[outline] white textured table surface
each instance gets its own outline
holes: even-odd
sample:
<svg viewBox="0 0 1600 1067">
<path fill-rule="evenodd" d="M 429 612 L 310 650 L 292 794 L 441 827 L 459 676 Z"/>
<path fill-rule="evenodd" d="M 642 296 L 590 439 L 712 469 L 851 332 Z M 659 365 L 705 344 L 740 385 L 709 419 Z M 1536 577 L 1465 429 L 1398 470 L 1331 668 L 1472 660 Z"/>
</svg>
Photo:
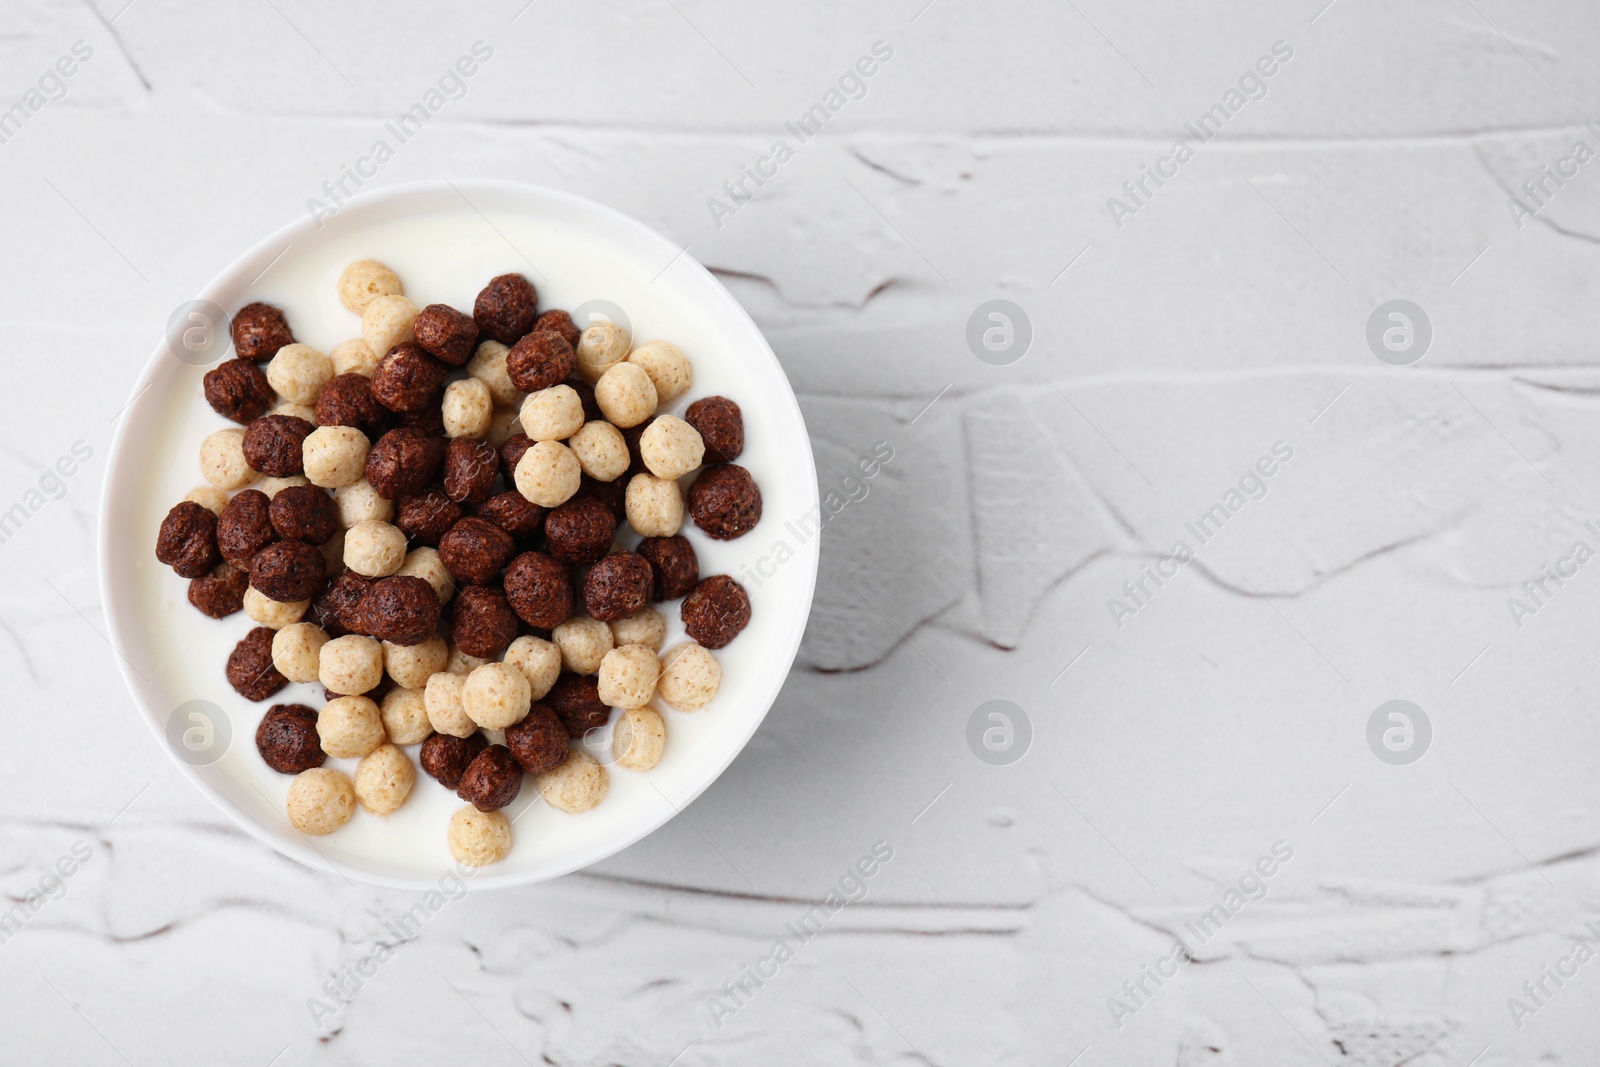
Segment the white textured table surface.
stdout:
<svg viewBox="0 0 1600 1067">
<path fill-rule="evenodd" d="M 23 909 L 0 945 L 0 1062 L 359 1064 L 413 1059 L 659 1067 L 746 1063 L 1588 1065 L 1600 1036 L 1600 962 L 1589 961 L 1600 915 L 1595 634 L 1600 631 L 1600 380 L 1600 162 L 1599 9 L 1576 0 L 1283 3 L 739 3 L 708 0 L 517 0 L 480 4 L 25 0 L 0 19 L 0 153 L 0 307 L 9 403 L 1 436 L 0 653 L 7 698 L 0 758 L 0 889 Z M 281 858 L 239 831 L 179 776 L 134 713 L 104 639 L 93 560 L 96 500 L 115 419 L 170 312 L 238 253 L 359 166 L 369 188 L 440 175 L 514 178 L 574 190 L 642 218 L 718 270 L 767 333 L 802 400 L 825 493 L 880 440 L 895 457 L 826 527 L 815 611 L 798 666 L 749 749 L 683 817 L 599 867 L 540 887 L 451 898 L 403 945 L 391 928 L 418 896 L 357 887 Z M 1365 340 L 1369 315 L 1394 298 L 1421 305 L 1434 337 L 1416 365 L 1382 363 Z M 1393 766 L 1368 747 L 1368 718 L 1388 699 L 1412 700 L 1432 723 L 1425 757 Z M 992 366 L 968 347 L 968 317 L 994 298 L 1020 306 L 1033 336 L 1021 360 Z M 968 719 L 987 700 L 1013 701 L 1032 725 L 1025 758 L 991 766 L 968 745 Z M 480 40 L 493 56 L 403 145 L 386 130 Z M 893 856 L 853 891 L 848 872 L 878 844 Z M 723 189 L 749 165 L 770 174 L 744 203 Z M 1226 524 L 1203 544 L 1187 526 L 1221 503 Z M 888 58 L 829 98 L 874 42 Z M 813 138 L 785 128 L 818 103 L 828 119 Z M 840 882 L 858 902 L 826 909 Z"/>
</svg>

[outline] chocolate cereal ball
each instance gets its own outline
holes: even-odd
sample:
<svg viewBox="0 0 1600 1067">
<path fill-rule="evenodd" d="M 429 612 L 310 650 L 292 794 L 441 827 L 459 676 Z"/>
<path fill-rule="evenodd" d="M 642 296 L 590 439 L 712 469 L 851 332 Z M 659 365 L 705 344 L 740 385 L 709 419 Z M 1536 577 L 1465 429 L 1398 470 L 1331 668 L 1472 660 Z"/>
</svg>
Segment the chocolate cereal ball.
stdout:
<svg viewBox="0 0 1600 1067">
<path fill-rule="evenodd" d="M 224 563 L 216 566 L 206 575 L 194 579 L 190 582 L 187 595 L 190 603 L 204 614 L 215 619 L 220 619 L 239 611 L 243 605 L 243 598 L 248 585 L 248 574 Z"/>
<path fill-rule="evenodd" d="M 257 627 L 239 641 L 228 657 L 225 673 L 230 686 L 247 700 L 258 701 L 266 699 L 286 686 L 289 681 L 273 666 L 272 653 L 273 630 L 263 627 Z"/>
<path fill-rule="evenodd" d="M 470 803 L 480 811 L 494 811 L 509 805 L 520 792 L 523 769 L 504 745 L 489 745 L 474 758 L 463 773 L 457 787 L 457 795 Z"/>
<path fill-rule="evenodd" d="M 702 580 L 685 599 L 681 607 L 681 617 L 689 636 L 707 649 L 720 649 L 730 643 L 750 622 L 751 612 L 749 597 L 741 585 L 728 575 L 715 575 Z"/>
<path fill-rule="evenodd" d="M 626 484 L 622 478 L 609 482 L 599 481 L 584 475 L 577 495 L 591 497 L 599 501 L 611 512 L 619 526 L 626 520 Z"/>
<path fill-rule="evenodd" d="M 556 386 L 571 376 L 576 369 L 576 355 L 571 345 L 558 333 L 543 331 L 531 333 L 517 341 L 511 348 L 506 357 L 506 372 L 517 389 L 531 393 Z"/>
<path fill-rule="evenodd" d="M 250 585 L 272 600 L 287 603 L 309 600 L 322 590 L 325 580 L 326 560 L 317 547 L 300 541 L 284 541 L 271 544 L 259 551 L 250 562 Z"/>
<path fill-rule="evenodd" d="M 368 589 L 357 606 L 363 634 L 401 646 L 417 645 L 436 636 L 442 606 L 431 585 L 420 577 L 393 575 L 379 580 Z"/>
<path fill-rule="evenodd" d="M 457 437 L 449 442 L 444 462 L 443 482 L 445 491 L 450 499 L 459 503 L 479 504 L 489 498 L 499 467 L 498 452 L 486 442 L 468 437 Z"/>
<path fill-rule="evenodd" d="M 521 721 L 506 728 L 504 732 L 507 747 L 523 771 L 530 774 L 541 774 L 554 769 L 565 761 L 569 747 L 568 732 L 560 718 L 544 703 L 533 703 Z"/>
<path fill-rule="evenodd" d="M 270 410 L 276 399 L 264 373 L 255 363 L 242 358 L 225 361 L 206 373 L 203 378 L 203 390 L 207 402 L 216 413 L 237 423 L 248 424 Z"/>
<path fill-rule="evenodd" d="M 737 403 L 725 397 L 713 396 L 699 399 L 689 406 L 682 417 L 700 433 L 704 444 L 706 461 L 714 463 L 727 463 L 737 459 L 742 453 L 744 445 L 744 431 L 741 411 Z"/>
<path fill-rule="evenodd" d="M 369 377 L 356 373 L 344 373 L 333 377 L 323 388 L 317 398 L 314 410 L 316 423 L 320 426 L 338 425 L 355 427 L 370 435 L 382 424 L 387 410 L 374 398 Z"/>
<path fill-rule="evenodd" d="M 600 699 L 597 679 L 593 676 L 564 672 L 543 701 L 558 717 L 565 727 L 570 738 L 581 738 L 590 730 L 604 727 L 609 719 L 610 708 Z"/>
<path fill-rule="evenodd" d="M 429 405 L 444 385 L 450 370 L 416 344 L 403 342 L 394 346 L 380 361 L 371 380 L 372 395 L 381 405 L 394 412 L 415 412 Z"/>
<path fill-rule="evenodd" d="M 477 516 L 493 523 L 510 534 L 519 548 L 531 548 L 542 531 L 547 510 L 527 500 L 514 490 L 493 495 L 479 506 Z"/>
<path fill-rule="evenodd" d="M 698 561 L 691 543 L 681 535 L 645 538 L 638 546 L 637 552 L 651 564 L 653 575 L 652 600 L 663 601 L 678 599 L 693 590 L 699 579 Z"/>
<path fill-rule="evenodd" d="M 583 565 L 598 562 L 609 551 L 616 532 L 616 520 L 612 512 L 595 497 L 577 496 L 555 508 L 545 518 L 545 530 L 549 554 L 564 563 Z"/>
<path fill-rule="evenodd" d="M 395 416 L 395 426 L 416 430 L 428 438 L 443 439 L 448 437 L 442 406 L 442 402 L 432 402 L 415 411 L 399 413 Z M 444 441 L 437 446 L 441 449 L 441 459 Z"/>
<path fill-rule="evenodd" d="M 455 791 L 467 769 L 478 754 L 488 747 L 488 742 L 481 734 L 476 733 L 464 738 L 434 732 L 423 741 L 419 753 L 419 761 L 424 771 L 447 788 Z"/>
<path fill-rule="evenodd" d="M 523 275 L 511 273 L 494 277 L 478 295 L 474 304 L 473 317 L 481 336 L 508 345 L 513 345 L 531 329 L 536 317 L 537 295 L 535 288 Z"/>
<path fill-rule="evenodd" d="M 559 334 L 567 343 L 575 349 L 582 333 L 565 310 L 553 309 L 539 315 L 532 327 L 533 332 L 547 331 Z"/>
<path fill-rule="evenodd" d="M 280 538 L 320 545 L 330 540 L 341 528 L 339 504 L 324 490 L 314 486 L 287 486 L 271 499 L 268 512 L 272 528 Z"/>
<path fill-rule="evenodd" d="M 654 585 L 653 566 L 642 556 L 632 552 L 614 552 L 591 567 L 584 579 L 583 598 L 585 608 L 589 615 L 602 622 L 610 622 L 630 616 L 644 606 L 649 599 Z"/>
<path fill-rule="evenodd" d="M 317 624 L 333 638 L 349 633 L 364 634 L 364 623 L 359 614 L 359 606 L 366 593 L 377 581 L 346 568 L 332 578 L 321 593 L 314 597 L 310 606 L 311 615 Z"/>
<path fill-rule="evenodd" d="M 240 309 L 231 320 L 231 335 L 238 357 L 257 364 L 269 360 L 283 347 L 295 341 L 282 310 L 264 303 L 252 303 Z"/>
<path fill-rule="evenodd" d="M 595 397 L 593 384 L 583 378 L 581 374 L 570 378 L 564 383 L 575 391 L 579 396 L 586 422 L 590 421 L 603 420 L 604 416 Z"/>
<path fill-rule="evenodd" d="M 534 443 L 527 435 L 519 430 L 504 441 L 499 448 L 500 472 L 508 484 L 513 484 L 515 470 L 524 453 L 530 449 Z"/>
<path fill-rule="evenodd" d="M 518 619 L 501 591 L 483 586 L 469 586 L 462 589 L 454 600 L 452 615 L 452 638 L 457 647 L 467 655 L 490 659 L 499 657 L 517 636 Z"/>
<path fill-rule="evenodd" d="M 463 517 L 462 509 L 437 485 L 421 492 L 400 497 L 395 502 L 395 523 L 413 543 L 430 547 L 437 547 L 442 536 Z"/>
<path fill-rule="evenodd" d="M 506 571 L 504 582 L 505 597 L 518 617 L 529 625 L 539 629 L 552 629 L 571 616 L 574 605 L 574 591 L 568 567 L 545 552 L 522 552 L 511 561 Z"/>
<path fill-rule="evenodd" d="M 460 520 L 439 540 L 440 557 L 451 573 L 463 582 L 479 585 L 488 584 L 497 578 L 515 552 L 515 544 L 510 534 L 489 521 L 471 515 Z"/>
<path fill-rule="evenodd" d="M 276 540 L 278 536 L 270 520 L 270 501 L 266 494 L 254 489 L 245 489 L 231 498 L 217 519 L 216 534 L 218 547 L 223 558 L 239 569 L 248 569 L 250 562 L 259 551 Z"/>
<path fill-rule="evenodd" d="M 472 355 L 477 342 L 479 328 L 472 318 L 445 304 L 432 304 L 420 310 L 413 324 L 415 343 L 435 358 L 452 367 L 463 366 Z"/>
<path fill-rule="evenodd" d="M 159 562 L 171 566 L 180 577 L 196 579 L 206 576 L 222 558 L 217 541 L 217 516 L 202 505 L 186 500 L 174 506 L 160 524 L 156 546 L 156 556 Z"/>
<path fill-rule="evenodd" d="M 323 764 L 326 758 L 316 729 L 317 713 L 307 706 L 296 704 L 279 704 L 271 707 L 261 720 L 255 735 L 256 747 L 264 762 L 276 772 L 294 774 Z"/>
<path fill-rule="evenodd" d="M 414 428 L 399 427 L 384 434 L 372 448 L 367 458 L 365 470 L 367 479 L 382 497 L 391 499 L 420 492 L 437 479 L 443 460 L 446 446 L 440 438 L 430 436 Z"/>
<path fill-rule="evenodd" d="M 688 495 L 688 510 L 696 525 L 716 540 L 732 540 L 750 531 L 759 521 L 763 510 L 760 491 L 747 469 L 736 464 L 728 463 L 706 468 L 690 488 Z"/>
<path fill-rule="evenodd" d="M 270 414 L 256 420 L 247 427 L 242 446 L 246 461 L 253 469 L 269 476 L 283 478 L 301 474 L 303 470 L 303 442 L 316 427 L 302 418 L 287 415 Z"/>
</svg>

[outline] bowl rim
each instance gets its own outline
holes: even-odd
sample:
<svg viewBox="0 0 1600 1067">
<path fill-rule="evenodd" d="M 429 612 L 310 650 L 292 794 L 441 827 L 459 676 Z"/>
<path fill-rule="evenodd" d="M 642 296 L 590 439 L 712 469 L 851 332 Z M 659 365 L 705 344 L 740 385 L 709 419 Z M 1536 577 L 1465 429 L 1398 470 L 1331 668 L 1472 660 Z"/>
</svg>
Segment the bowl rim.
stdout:
<svg viewBox="0 0 1600 1067">
<path fill-rule="evenodd" d="M 667 798 L 668 811 L 646 817 L 628 833 L 581 852 L 573 861 L 548 872 L 496 872 L 495 868 L 464 868 L 452 861 L 432 880 L 369 871 L 330 859 L 301 835 L 299 840 L 275 836 L 174 753 L 127 655 L 121 613 L 131 610 L 114 590 L 113 574 L 118 565 L 111 535 L 110 510 L 121 494 L 130 492 L 120 474 L 133 414 L 169 356 L 165 336 L 157 344 L 135 380 L 112 437 L 96 522 L 98 585 L 106 625 L 120 675 L 138 711 L 168 759 L 201 792 L 253 838 L 315 870 L 340 874 L 348 879 L 387 888 L 413 890 L 434 888 L 445 873 L 453 870 L 470 878 L 473 888 L 495 888 L 542 883 L 584 869 L 630 847 L 683 812 L 735 761 L 771 710 L 791 672 L 811 612 L 820 560 L 820 537 L 808 543 L 795 561 L 804 568 L 804 610 L 794 614 L 774 678 L 742 737 L 719 765 L 708 764 L 680 799 Z M 674 258 L 667 266 L 696 272 L 710 285 L 707 294 L 759 341 L 747 358 L 768 360 L 784 386 L 779 402 L 809 443 L 810 435 L 792 385 L 762 331 L 726 286 L 687 250 L 648 225 L 608 205 L 561 189 L 502 178 L 440 178 L 403 183 L 360 193 L 339 205 L 340 216 L 352 209 L 371 209 L 390 202 L 452 191 L 473 208 L 467 192 L 543 198 L 579 212 L 598 213 Z M 323 227 L 307 215 L 275 229 L 225 265 L 191 299 L 214 301 L 221 290 L 234 288 L 246 268 L 277 247 Z M 813 506 L 821 502 L 812 451 L 808 446 L 784 461 L 797 468 Z"/>
</svg>

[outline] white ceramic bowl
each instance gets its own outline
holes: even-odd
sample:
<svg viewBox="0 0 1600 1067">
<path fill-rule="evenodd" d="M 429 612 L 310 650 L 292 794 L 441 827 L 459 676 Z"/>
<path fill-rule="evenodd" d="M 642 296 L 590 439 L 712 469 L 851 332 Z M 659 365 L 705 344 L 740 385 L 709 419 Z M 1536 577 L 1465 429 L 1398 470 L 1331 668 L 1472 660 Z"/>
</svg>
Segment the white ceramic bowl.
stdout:
<svg viewBox="0 0 1600 1067">
<path fill-rule="evenodd" d="M 542 308 L 576 308 L 590 301 L 608 301 L 625 310 L 637 341 L 659 338 L 677 343 L 694 362 L 695 385 L 669 409 L 679 411 L 695 398 L 719 393 L 737 400 L 744 413 L 747 446 L 739 462 L 750 469 L 764 493 L 764 517 L 752 532 L 733 542 L 714 542 L 685 520 L 704 575 L 731 573 L 750 591 L 753 621 L 731 645 L 717 653 L 724 671 L 720 692 L 710 706 L 690 714 L 663 707 L 669 738 L 662 763 L 644 775 L 611 766 L 609 795 L 596 809 L 574 817 L 547 806 L 525 778 L 523 792 L 505 812 L 515 820 L 512 855 L 475 876 L 474 886 L 527 884 L 571 872 L 611 855 L 656 829 L 696 797 L 729 765 L 761 723 L 787 676 L 808 618 L 818 564 L 817 486 L 809 441 L 797 402 L 776 358 L 749 316 L 715 278 L 671 241 L 614 210 L 566 193 L 502 181 L 413 184 L 358 198 L 318 226 L 309 216 L 280 230 L 236 261 L 196 297 L 230 313 L 256 299 L 284 307 L 297 339 L 324 351 L 359 333 L 359 319 L 339 305 L 334 284 L 346 262 L 369 257 L 391 265 L 418 306 L 439 301 L 470 312 L 476 292 L 494 275 L 519 271 L 536 283 Z M 289 825 L 283 807 L 291 777 L 269 770 L 254 748 L 255 725 L 272 702 L 323 705 L 320 687 L 293 684 L 265 702 L 252 703 L 235 694 L 224 678 L 225 657 L 252 624 L 241 612 L 218 622 L 186 603 L 187 582 L 154 559 L 155 533 L 165 512 L 202 481 L 196 456 L 201 438 L 227 424 L 202 399 L 200 360 L 163 338 L 138 381 L 114 442 L 101 507 L 100 554 L 103 601 L 125 679 L 156 738 L 195 784 L 247 830 L 291 857 L 368 882 L 404 888 L 433 886 L 453 865 L 446 843 L 446 823 L 463 802 L 420 771 L 412 795 L 396 814 L 381 818 L 361 810 L 332 836 L 306 838 Z M 676 603 L 661 606 L 670 626 L 666 648 L 684 639 Z M 327 765 L 353 772 L 354 761 L 330 759 Z M 218 357 L 228 354 L 225 322 Z"/>
</svg>

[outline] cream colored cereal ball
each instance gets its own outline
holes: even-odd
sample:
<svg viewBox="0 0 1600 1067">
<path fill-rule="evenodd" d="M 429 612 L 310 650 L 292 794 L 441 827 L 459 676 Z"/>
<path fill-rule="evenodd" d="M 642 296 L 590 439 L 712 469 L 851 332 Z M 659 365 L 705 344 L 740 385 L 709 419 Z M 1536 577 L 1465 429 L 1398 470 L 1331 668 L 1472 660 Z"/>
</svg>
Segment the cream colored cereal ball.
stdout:
<svg viewBox="0 0 1600 1067">
<path fill-rule="evenodd" d="M 438 673 L 429 678 L 425 687 L 425 705 L 429 721 L 435 731 L 439 733 L 462 738 L 468 737 L 478 729 L 477 725 L 466 712 L 462 704 L 462 693 L 467 676 L 446 671 Z"/>
<path fill-rule="evenodd" d="M 630 428 L 643 422 L 656 412 L 658 400 L 656 390 L 648 373 L 639 365 L 629 362 L 622 362 L 614 365 L 605 372 L 595 385 L 595 399 L 606 419 L 621 428 Z"/>
<path fill-rule="evenodd" d="M 445 388 L 442 403 L 442 420 L 447 436 L 477 438 L 484 436 L 488 429 L 493 415 L 493 399 L 488 386 L 480 380 L 469 377 L 452 382 Z"/>
<path fill-rule="evenodd" d="M 271 477 L 263 478 L 255 487 L 270 498 L 274 497 L 284 488 L 308 485 L 308 479 L 300 475 L 293 475 L 286 477 Z"/>
<path fill-rule="evenodd" d="M 316 425 L 315 410 L 311 405 L 289 401 L 280 404 L 273 410 L 273 414 L 297 417 Z"/>
<path fill-rule="evenodd" d="M 659 478 L 670 480 L 679 478 L 700 466 L 704 453 L 704 443 L 699 431 L 682 419 L 671 415 L 663 415 L 654 420 L 641 434 L 639 442 L 640 456 L 650 472 Z"/>
<path fill-rule="evenodd" d="M 378 705 L 364 695 L 338 696 L 326 704 L 318 715 L 316 727 L 324 752 L 335 758 L 358 758 L 368 754 L 385 741 L 385 733 Z"/>
<path fill-rule="evenodd" d="M 605 653 L 598 670 L 598 696 L 608 706 L 629 709 L 641 707 L 648 703 L 654 692 L 660 669 L 658 658 L 653 650 L 642 645 L 623 645 Z"/>
<path fill-rule="evenodd" d="M 247 617 L 260 626 L 275 630 L 279 630 L 301 619 L 311 603 L 309 599 L 295 602 L 280 602 L 272 600 L 253 586 L 248 586 L 243 597 L 243 609 Z"/>
<path fill-rule="evenodd" d="M 522 432 L 520 405 L 521 394 L 519 394 L 518 407 L 496 409 L 491 418 L 489 426 L 482 438 L 497 449 L 513 436 Z"/>
<path fill-rule="evenodd" d="M 312 404 L 333 374 L 331 361 L 325 354 L 303 343 L 291 343 L 280 348 L 266 366 L 266 375 L 269 385 L 282 397 L 298 404 Z"/>
<path fill-rule="evenodd" d="M 197 486 L 189 492 L 185 499 L 191 502 L 198 503 L 219 516 L 227 504 L 229 495 L 220 489 L 210 485 Z"/>
<path fill-rule="evenodd" d="M 631 337 L 628 330 L 621 326 L 608 321 L 594 322 L 582 330 L 576 351 L 579 374 L 591 384 L 597 382 L 610 367 L 625 360 L 631 345 Z"/>
<path fill-rule="evenodd" d="M 692 365 L 681 350 L 667 341 L 650 341 L 632 350 L 627 358 L 628 362 L 640 366 L 648 375 L 654 385 L 658 404 L 668 404 L 689 390 L 693 381 Z"/>
<path fill-rule="evenodd" d="M 530 701 L 542 700 L 549 692 L 559 676 L 562 664 L 562 656 L 559 648 L 551 642 L 532 635 L 525 635 L 513 641 L 503 656 L 503 661 L 519 669 L 530 685 Z"/>
<path fill-rule="evenodd" d="M 530 502 L 548 508 L 554 508 L 565 502 L 575 494 L 581 484 L 581 467 L 575 455 L 566 445 L 556 441 L 539 441 L 525 451 L 515 467 L 513 479 L 517 490 Z"/>
<path fill-rule="evenodd" d="M 535 777 L 535 786 L 547 802 L 557 809 L 572 814 L 578 814 L 592 809 L 605 798 L 609 782 L 607 772 L 594 758 L 581 748 L 573 747 L 561 765 L 550 771 Z"/>
<path fill-rule="evenodd" d="M 291 682 L 306 683 L 318 680 L 320 671 L 320 652 L 330 637 L 320 626 L 305 622 L 295 622 L 277 631 L 272 642 L 272 658 L 274 667 Z"/>
<path fill-rule="evenodd" d="M 319 650 L 318 680 L 328 690 L 337 694 L 350 696 L 368 693 L 381 682 L 384 668 L 384 657 L 381 643 L 374 638 L 353 634 L 326 641 Z"/>
<path fill-rule="evenodd" d="M 415 784 L 415 768 L 406 754 L 393 744 L 382 744 L 362 758 L 356 769 L 353 786 L 356 797 L 363 807 L 373 814 L 386 815 L 398 809 L 408 796 Z"/>
<path fill-rule="evenodd" d="M 614 640 L 609 626 L 585 614 L 579 614 L 558 625 L 552 632 L 552 642 L 560 649 L 565 669 L 580 674 L 595 674 L 604 657 L 614 646 Z"/>
<path fill-rule="evenodd" d="M 509 406 L 519 402 L 521 393 L 510 379 L 507 369 L 508 346 L 494 340 L 485 340 L 478 345 L 472 357 L 468 360 L 465 369 L 471 377 L 483 382 L 490 392 L 496 405 Z"/>
<path fill-rule="evenodd" d="M 636 771 L 648 771 L 658 764 L 664 751 L 665 739 L 665 724 L 660 714 L 649 706 L 627 709 L 618 719 L 612 734 L 612 752 L 615 762 L 622 767 Z"/>
<path fill-rule="evenodd" d="M 363 479 L 371 442 L 359 428 L 348 426 L 324 426 L 316 429 L 305 438 L 302 448 L 304 474 L 310 483 L 325 488 L 336 488 L 351 485 Z"/>
<path fill-rule="evenodd" d="M 366 577 L 384 577 L 395 574 L 403 566 L 406 556 L 406 539 L 404 533 L 391 523 L 364 519 L 346 531 L 344 561 L 347 567 Z"/>
<path fill-rule="evenodd" d="M 676 481 L 658 478 L 651 474 L 641 472 L 630 479 L 625 494 L 625 510 L 630 527 L 643 537 L 669 537 L 677 534 L 682 524 L 685 506 L 682 491 Z"/>
<path fill-rule="evenodd" d="M 659 692 L 667 703 L 680 710 L 693 711 L 703 707 L 713 699 L 720 685 L 721 673 L 720 665 L 710 651 L 695 642 L 686 642 L 671 649 L 660 658 Z"/>
<path fill-rule="evenodd" d="M 404 294 L 403 285 L 395 273 L 382 263 L 374 260 L 359 260 L 349 264 L 342 272 L 337 283 L 337 294 L 342 305 L 355 314 L 363 314 L 374 301 L 382 297 Z"/>
<path fill-rule="evenodd" d="M 436 548 L 421 546 L 407 553 L 397 574 L 422 578 L 430 583 L 442 604 L 448 603 L 456 590 L 453 578 L 443 563 Z"/>
<path fill-rule="evenodd" d="M 258 473 L 251 468 L 245 459 L 242 447 L 245 432 L 240 429 L 222 429 L 214 432 L 202 440 L 199 450 L 199 461 L 201 474 L 208 483 L 219 490 L 231 490 L 243 487 L 256 479 Z"/>
<path fill-rule="evenodd" d="M 469 806 L 454 812 L 449 823 L 447 835 L 449 850 L 455 861 L 463 866 L 476 868 L 490 865 L 505 858 L 512 848 L 511 822 L 499 811 L 483 812 Z"/>
<path fill-rule="evenodd" d="M 584 424 L 568 439 L 567 444 L 577 458 L 583 472 L 598 481 L 611 482 L 624 473 L 630 464 L 630 458 L 625 439 L 616 427 L 604 420 L 593 420 Z"/>
<path fill-rule="evenodd" d="M 365 520 L 390 522 L 394 515 L 394 503 L 382 497 L 367 479 L 363 478 L 356 482 L 336 488 L 332 494 L 338 508 L 341 527 L 348 529 Z"/>
<path fill-rule="evenodd" d="M 610 622 L 615 645 L 643 645 L 655 653 L 660 650 L 666 635 L 666 622 L 664 617 L 654 606 L 646 605 L 633 615 Z"/>
<path fill-rule="evenodd" d="M 435 635 L 418 644 L 402 645 L 387 641 L 382 642 L 384 668 L 397 685 L 409 689 L 422 689 L 433 674 L 445 671 L 448 664 L 449 654 L 447 643 L 442 637 Z"/>
<path fill-rule="evenodd" d="M 359 337 L 342 342 L 328 353 L 335 375 L 354 373 L 369 378 L 373 376 L 380 357 Z"/>
<path fill-rule="evenodd" d="M 396 344 L 414 341 L 413 326 L 419 310 L 413 302 L 401 295 L 378 296 L 366 308 L 362 315 L 362 338 L 380 361 Z"/>
<path fill-rule="evenodd" d="M 521 721 L 527 715 L 531 701 L 531 688 L 528 680 L 517 667 L 501 662 L 490 662 L 475 669 L 466 677 L 461 696 L 463 710 L 480 727 L 499 730 Z"/>
<path fill-rule="evenodd" d="M 331 538 L 320 547 L 325 561 L 325 574 L 334 575 L 342 568 L 345 531 L 341 529 Z"/>
<path fill-rule="evenodd" d="M 391 742 L 398 745 L 419 744 L 434 732 L 427 715 L 424 690 L 420 688 L 407 688 L 396 685 L 386 693 L 380 706 L 380 714 L 386 734 Z"/>
<path fill-rule="evenodd" d="M 355 810 L 356 794 L 350 779 L 340 771 L 324 767 L 307 769 L 297 775 L 290 785 L 286 805 L 288 818 L 296 829 L 307 835 L 325 835 L 337 830 L 349 820 Z"/>
<path fill-rule="evenodd" d="M 521 405 L 520 418 L 524 433 L 535 442 L 564 440 L 578 431 L 584 425 L 584 414 L 581 398 L 571 386 L 560 384 L 527 395 Z"/>
<path fill-rule="evenodd" d="M 450 647 L 450 656 L 446 670 L 451 674 L 465 675 L 470 674 L 472 670 L 490 661 L 486 658 L 469 655 L 452 643 Z"/>
</svg>

